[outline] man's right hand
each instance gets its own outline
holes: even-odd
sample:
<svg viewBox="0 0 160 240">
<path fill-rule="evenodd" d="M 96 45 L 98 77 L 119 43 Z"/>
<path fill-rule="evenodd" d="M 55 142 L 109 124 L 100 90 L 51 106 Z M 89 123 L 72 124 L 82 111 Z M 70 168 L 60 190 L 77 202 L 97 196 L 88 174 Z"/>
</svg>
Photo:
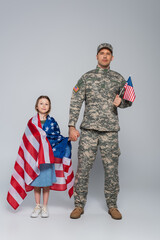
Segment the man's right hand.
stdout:
<svg viewBox="0 0 160 240">
<path fill-rule="evenodd" d="M 71 126 L 69 128 L 69 140 L 72 141 L 77 141 L 77 140 L 80 135 L 79 131 L 75 128 L 76 127 Z"/>
</svg>

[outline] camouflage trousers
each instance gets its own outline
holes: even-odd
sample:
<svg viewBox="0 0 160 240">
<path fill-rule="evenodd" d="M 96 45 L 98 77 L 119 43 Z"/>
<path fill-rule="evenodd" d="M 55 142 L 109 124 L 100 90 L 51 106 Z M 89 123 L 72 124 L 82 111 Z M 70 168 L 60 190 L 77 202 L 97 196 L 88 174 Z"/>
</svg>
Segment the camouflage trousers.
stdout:
<svg viewBox="0 0 160 240">
<path fill-rule="evenodd" d="M 106 201 L 108 208 L 117 207 L 117 197 L 119 190 L 118 164 L 118 160 L 120 153 L 118 142 L 118 132 L 102 132 L 94 130 L 88 130 L 82 129 L 80 139 L 78 151 L 78 166 L 76 176 L 75 175 L 74 194 L 75 206 L 84 208 L 87 199 L 88 187 L 89 177 L 89 173 L 92 167 L 94 161 L 96 157 L 98 147 L 99 147 L 104 168 L 105 181 L 104 186 L 104 192 Z"/>
</svg>

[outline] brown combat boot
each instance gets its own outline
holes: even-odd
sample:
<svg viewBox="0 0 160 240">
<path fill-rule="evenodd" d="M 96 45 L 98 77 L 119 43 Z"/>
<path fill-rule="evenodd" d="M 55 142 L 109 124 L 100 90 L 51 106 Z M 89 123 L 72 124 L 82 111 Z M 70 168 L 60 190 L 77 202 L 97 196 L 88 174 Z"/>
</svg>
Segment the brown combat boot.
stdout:
<svg viewBox="0 0 160 240">
<path fill-rule="evenodd" d="M 77 219 L 81 217 L 81 216 L 84 212 L 83 208 L 79 207 L 76 207 L 72 212 L 70 215 L 70 218 L 75 219 Z"/>
<path fill-rule="evenodd" d="M 122 215 L 121 214 L 117 208 L 110 208 L 108 212 L 111 216 L 112 218 L 118 220 L 122 219 Z"/>
</svg>

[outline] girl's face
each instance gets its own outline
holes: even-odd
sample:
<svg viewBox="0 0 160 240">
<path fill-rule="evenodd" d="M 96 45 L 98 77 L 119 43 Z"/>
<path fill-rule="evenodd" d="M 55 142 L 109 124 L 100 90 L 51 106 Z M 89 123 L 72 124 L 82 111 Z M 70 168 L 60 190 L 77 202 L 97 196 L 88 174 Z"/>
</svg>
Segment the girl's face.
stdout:
<svg viewBox="0 0 160 240">
<path fill-rule="evenodd" d="M 49 102 L 46 98 L 42 98 L 38 101 L 37 110 L 38 112 L 42 114 L 46 114 L 48 112 L 49 108 Z"/>
</svg>

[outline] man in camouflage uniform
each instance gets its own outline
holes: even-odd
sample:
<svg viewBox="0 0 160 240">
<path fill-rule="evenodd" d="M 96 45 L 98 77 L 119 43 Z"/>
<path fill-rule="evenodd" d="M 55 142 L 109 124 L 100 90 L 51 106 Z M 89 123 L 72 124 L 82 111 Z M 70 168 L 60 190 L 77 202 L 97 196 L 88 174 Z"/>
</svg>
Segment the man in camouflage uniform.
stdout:
<svg viewBox="0 0 160 240">
<path fill-rule="evenodd" d="M 78 152 L 78 167 L 75 179 L 74 190 L 75 208 L 71 213 L 70 217 L 75 219 L 80 217 L 83 213 L 85 204 L 87 199 L 89 175 L 90 170 L 96 157 L 98 145 L 99 147 L 104 167 L 105 179 L 105 184 L 104 191 L 107 205 L 109 210 L 108 213 L 115 219 L 120 219 L 123 217 L 117 208 L 117 197 L 119 190 L 118 167 L 118 160 L 120 153 L 118 142 L 118 132 L 120 129 L 118 119 L 117 107 L 124 108 L 132 105 L 131 103 L 123 99 L 119 95 L 126 82 L 120 74 L 114 71 L 110 70 L 110 63 L 113 59 L 113 49 L 111 45 L 107 43 L 103 43 L 97 47 L 97 58 L 98 64 L 96 69 L 88 72 L 82 76 L 75 87 L 74 87 L 70 105 L 69 132 L 69 137 L 71 141 L 76 141 L 80 135 L 80 138 Z M 81 136 L 75 126 L 79 116 L 80 111 L 83 101 L 85 101 L 85 108 L 83 120 L 80 127 L 81 129 Z M 123 97 L 124 90 L 122 94 Z"/>
</svg>

